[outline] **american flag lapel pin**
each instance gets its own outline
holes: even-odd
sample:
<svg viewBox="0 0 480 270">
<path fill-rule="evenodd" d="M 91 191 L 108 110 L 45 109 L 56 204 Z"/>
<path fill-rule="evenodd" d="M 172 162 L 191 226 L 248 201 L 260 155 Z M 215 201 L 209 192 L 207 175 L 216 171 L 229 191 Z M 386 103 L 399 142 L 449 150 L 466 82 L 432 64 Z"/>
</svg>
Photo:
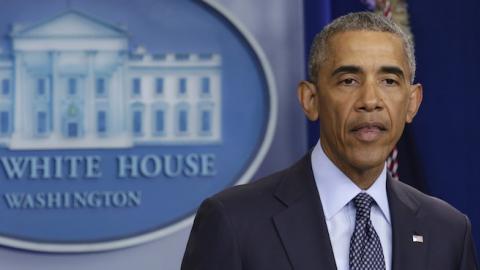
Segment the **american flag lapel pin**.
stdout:
<svg viewBox="0 0 480 270">
<path fill-rule="evenodd" d="M 423 240 L 423 235 L 418 235 L 414 234 L 413 236 L 412 234 L 412 241 L 415 243 L 423 243 L 424 239 Z"/>
</svg>

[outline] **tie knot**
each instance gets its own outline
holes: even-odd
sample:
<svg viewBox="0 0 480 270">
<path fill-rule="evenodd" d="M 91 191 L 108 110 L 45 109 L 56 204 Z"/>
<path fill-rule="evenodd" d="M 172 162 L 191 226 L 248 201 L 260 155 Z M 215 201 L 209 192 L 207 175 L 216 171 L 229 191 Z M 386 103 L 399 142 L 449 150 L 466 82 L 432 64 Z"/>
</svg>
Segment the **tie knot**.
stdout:
<svg viewBox="0 0 480 270">
<path fill-rule="evenodd" d="M 357 217 L 371 218 L 370 217 L 370 211 L 372 204 L 374 200 L 371 196 L 364 192 L 357 194 L 357 196 L 353 199 L 353 201 L 357 210 Z"/>
</svg>

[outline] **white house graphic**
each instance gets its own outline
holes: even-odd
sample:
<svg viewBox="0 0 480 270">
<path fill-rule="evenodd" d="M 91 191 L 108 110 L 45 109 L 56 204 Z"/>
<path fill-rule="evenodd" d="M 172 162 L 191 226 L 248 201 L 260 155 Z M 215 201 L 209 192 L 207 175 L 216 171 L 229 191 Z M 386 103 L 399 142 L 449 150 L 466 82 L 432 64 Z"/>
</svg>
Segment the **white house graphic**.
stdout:
<svg viewBox="0 0 480 270">
<path fill-rule="evenodd" d="M 11 52 L 0 52 L 0 143 L 11 149 L 105 148 L 129 147 L 141 144 L 203 144 L 216 143 L 221 140 L 221 56 L 217 54 L 176 53 L 150 54 L 141 47 L 130 53 L 128 46 L 129 34 L 123 29 L 75 11 L 68 11 L 41 23 L 28 27 L 14 26 L 11 33 Z"/>
</svg>

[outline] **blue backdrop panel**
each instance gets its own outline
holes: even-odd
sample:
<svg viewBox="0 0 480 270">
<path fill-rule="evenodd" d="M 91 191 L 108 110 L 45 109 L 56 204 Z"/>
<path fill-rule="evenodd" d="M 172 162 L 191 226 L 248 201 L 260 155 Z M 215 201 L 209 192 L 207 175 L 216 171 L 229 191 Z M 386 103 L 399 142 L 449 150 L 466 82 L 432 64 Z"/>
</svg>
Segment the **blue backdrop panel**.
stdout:
<svg viewBox="0 0 480 270">
<path fill-rule="evenodd" d="M 222 119 L 222 140 L 215 145 L 213 151 L 223 145 L 262 137 L 267 121 L 264 109 L 276 103 L 283 110 L 278 112 L 277 125 L 271 125 L 267 130 L 275 130 L 270 147 L 263 162 L 257 162 L 258 170 L 252 167 L 250 176 L 242 178 L 254 179 L 286 167 L 306 152 L 306 127 L 294 91 L 298 81 L 303 78 L 302 1 L 244 0 L 215 0 L 226 12 L 218 12 L 199 0 L 170 1 L 166 0 L 143 0 L 139 1 L 117 0 L 53 0 L 38 2 L 27 0 L 4 0 L 1 5 L 0 30 L 0 96 L 10 98 L 16 81 L 9 70 L 12 53 L 16 52 L 11 41 L 20 40 L 9 35 L 15 27 L 17 33 L 29 26 L 44 22 L 43 27 L 28 28 L 43 37 L 55 30 L 58 34 L 69 35 L 90 32 L 129 40 L 115 48 L 134 53 L 133 60 L 143 60 L 142 54 L 162 62 L 175 53 L 175 58 L 186 60 L 186 54 L 195 54 L 201 59 L 211 53 L 221 54 L 222 100 L 225 104 L 223 111 L 228 112 Z M 33 179 L 23 177 L 15 180 L 0 170 L 2 193 L 12 193 L 14 184 L 22 185 L 14 190 L 25 193 L 33 191 L 32 185 L 50 190 L 54 182 L 58 182 L 58 187 L 70 188 L 74 191 L 102 190 L 107 182 L 119 182 L 119 195 L 136 185 L 153 187 L 142 190 L 142 209 L 147 203 L 154 208 L 153 212 L 122 220 L 110 219 L 115 212 L 125 214 L 135 209 L 120 208 L 104 210 L 80 208 L 78 212 L 96 212 L 93 219 L 76 221 L 63 214 L 65 209 L 26 209 L 8 210 L 0 205 L 1 227 L 11 230 L 18 229 L 24 231 L 14 237 L 30 240 L 46 240 L 48 236 L 59 242 L 65 240 L 77 248 L 87 235 L 89 243 L 81 247 L 96 246 L 89 242 L 116 238 L 121 230 L 135 230 L 134 225 L 153 227 L 146 222 L 177 212 L 172 209 L 191 205 L 191 214 L 203 198 L 233 183 L 240 173 L 227 177 L 222 173 L 235 167 L 244 171 L 248 161 L 264 155 L 238 156 L 250 149 L 258 149 L 258 143 L 250 143 L 245 147 L 236 143 L 240 150 L 226 157 L 218 157 L 216 164 L 222 163 L 215 172 L 221 181 L 213 181 L 210 176 L 188 185 L 188 179 L 160 179 L 133 177 L 118 179 L 106 169 L 118 166 L 117 154 L 130 155 L 136 153 L 140 156 L 154 150 L 149 146 L 142 145 L 127 149 L 97 150 L 101 158 L 102 177 L 84 179 L 82 165 L 77 178 L 66 180 Z M 1 269 L 140 269 L 144 270 L 155 269 L 171 270 L 179 268 L 190 228 L 186 228 L 142 245 L 106 252 L 91 252 L 79 254 L 62 254 L 30 252 L 22 249 L 12 249 L 0 243 Z M 11 155 L 16 158 L 19 154 L 43 157 L 63 154 L 66 150 L 60 147 L 52 150 L 43 145 L 36 144 L 42 151 L 19 149 L 0 149 L 0 156 Z M 265 59 L 270 62 L 275 88 L 278 98 L 274 103 L 267 100 L 268 95 L 256 86 L 263 88 L 266 83 L 262 70 L 257 64 Z M 63 58 L 63 54 L 49 53 L 49 57 L 32 55 L 25 56 L 27 68 L 59 58 L 62 67 L 74 58 Z M 72 95 L 82 88 L 82 76 L 70 76 L 66 79 L 62 77 L 62 87 Z M 137 88 L 134 80 L 127 82 L 132 92 L 163 91 L 154 80 L 143 81 Z M 27 88 L 52 96 L 51 77 L 47 78 L 37 85 Z M 66 135 L 86 134 L 91 131 L 71 124 L 60 130 Z M 8 115 L 2 114 L 3 106 L 0 110 L 0 134 L 15 130 L 5 119 Z M 109 80 L 99 82 L 91 80 L 99 91 L 109 97 Z M 177 183 L 188 189 L 178 195 L 166 191 Z M 32 213 L 41 221 L 23 221 L 15 227 L 15 219 L 22 218 Z M 45 131 L 53 127 L 43 120 L 50 119 L 41 114 L 42 124 L 30 125 Z M 60 223 L 47 221 L 54 213 L 63 221 L 70 223 L 58 230 Z M 162 145 L 155 154 L 165 156 L 175 145 Z M 77 233 L 71 233 L 87 223 L 96 228 Z M 77 117 L 80 104 L 76 107 L 68 107 L 68 115 Z M 68 151 L 69 154 L 82 155 L 90 150 L 86 148 Z M 73 42 L 75 46 L 91 47 L 94 42 Z M 109 220 L 112 225 L 100 227 L 91 224 Z M 238 97 L 248 93 L 254 94 L 249 100 L 242 100 Z M 163 126 L 158 121 L 144 121 L 146 125 Z M 76 25 L 76 31 L 57 20 Z M 3 86 L 3 80 L 8 77 L 11 85 Z M 196 151 L 200 151 L 209 145 L 197 145 Z M 98 57 L 92 49 L 86 55 Z M 26 234 L 24 229 L 28 226 L 34 229 Z M 163 93 L 168 94 L 168 79 Z M 142 68 L 134 70 L 139 73 L 148 71 Z M 241 128 L 245 119 L 250 126 Z M 165 200 L 156 204 L 149 199 Z M 152 119 L 162 119 L 156 112 Z M 24 200 L 26 206 L 31 207 L 30 200 Z M 56 119 L 53 128 L 61 126 Z M 95 63 L 107 63 L 110 58 Z M 0 141 L 8 141 L 7 137 L 0 137 Z M 155 171 L 151 166 L 143 171 Z M 158 226 L 171 224 L 167 220 Z M 58 18 L 52 26 L 52 17 Z M 83 181 L 87 186 L 78 188 Z M 165 188 L 152 188 L 161 184 Z M 247 31 L 240 31 L 239 24 Z M 243 64 L 250 64 L 244 71 Z M 39 50 L 35 45 L 28 48 Z M 119 53 L 114 56 L 131 55 Z M 10 215 L 14 211 L 19 215 Z M 29 41 L 40 41 L 36 38 Z"/>
</svg>

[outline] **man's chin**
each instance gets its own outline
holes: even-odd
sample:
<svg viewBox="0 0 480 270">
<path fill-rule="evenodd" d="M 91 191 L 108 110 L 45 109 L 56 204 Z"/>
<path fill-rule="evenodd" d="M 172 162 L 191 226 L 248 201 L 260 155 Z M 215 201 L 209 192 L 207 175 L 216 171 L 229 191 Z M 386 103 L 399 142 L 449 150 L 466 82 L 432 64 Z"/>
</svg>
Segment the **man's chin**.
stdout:
<svg viewBox="0 0 480 270">
<path fill-rule="evenodd" d="M 350 162 L 356 170 L 360 172 L 362 171 L 366 171 L 381 167 L 383 167 L 387 158 L 389 153 L 385 151 L 371 151 L 366 150 L 362 151 L 357 151 L 350 156 Z"/>
</svg>

